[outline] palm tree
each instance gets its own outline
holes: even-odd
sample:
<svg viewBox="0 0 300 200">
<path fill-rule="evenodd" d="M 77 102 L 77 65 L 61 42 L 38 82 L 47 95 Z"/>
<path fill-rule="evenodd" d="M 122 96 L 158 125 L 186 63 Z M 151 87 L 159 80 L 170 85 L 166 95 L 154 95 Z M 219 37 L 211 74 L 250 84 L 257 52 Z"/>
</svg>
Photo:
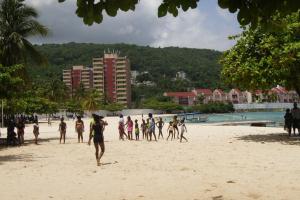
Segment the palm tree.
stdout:
<svg viewBox="0 0 300 200">
<path fill-rule="evenodd" d="M 39 35 L 42 36 L 46 36 L 48 33 L 48 29 L 37 21 L 38 14 L 35 9 L 24 4 L 24 0 L 0 0 L 0 62 L 5 66 L 11 66 L 15 64 L 23 64 L 27 62 L 28 58 L 32 59 L 35 63 L 40 64 L 46 64 L 46 60 L 34 47 L 26 38 Z"/>
<path fill-rule="evenodd" d="M 101 95 L 99 95 L 99 93 L 95 90 L 91 90 L 87 95 L 84 101 L 83 102 L 83 107 L 84 109 L 89 111 L 92 112 L 90 111 L 95 111 L 99 109 L 100 109 L 101 99 Z"/>
</svg>

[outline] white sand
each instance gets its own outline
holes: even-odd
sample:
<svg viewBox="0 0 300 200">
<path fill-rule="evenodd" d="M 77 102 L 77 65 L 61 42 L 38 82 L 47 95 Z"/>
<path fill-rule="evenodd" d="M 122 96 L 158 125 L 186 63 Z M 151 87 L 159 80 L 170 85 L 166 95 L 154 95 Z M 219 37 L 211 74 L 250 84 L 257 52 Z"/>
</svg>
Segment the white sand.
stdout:
<svg viewBox="0 0 300 200">
<path fill-rule="evenodd" d="M 94 147 L 86 144 L 78 144 L 74 130 L 74 121 L 68 121 L 67 140 L 65 145 L 58 143 L 58 123 L 53 124 L 51 128 L 46 124 L 40 125 L 40 136 L 43 140 L 40 145 L 30 144 L 21 147 L 7 148 L 0 148 L 0 200 L 25 199 L 31 200 L 52 199 L 114 199 L 176 199 L 180 200 L 189 199 L 273 199 L 300 199 L 300 143 L 296 141 L 289 141 L 279 134 L 283 132 L 282 128 L 257 128 L 242 126 L 238 127 L 220 126 L 203 126 L 191 124 L 187 124 L 188 132 L 185 136 L 189 139 L 189 143 L 181 143 L 177 140 L 173 141 L 160 140 L 156 142 L 138 141 L 118 141 L 117 118 L 106 118 L 109 124 L 105 132 L 106 150 L 102 162 L 105 164 L 97 168 L 94 156 Z M 33 140 L 32 127 L 26 127 L 26 140 Z M 83 135 L 87 142 L 88 132 Z M 163 134 L 166 138 L 166 126 Z"/>
</svg>

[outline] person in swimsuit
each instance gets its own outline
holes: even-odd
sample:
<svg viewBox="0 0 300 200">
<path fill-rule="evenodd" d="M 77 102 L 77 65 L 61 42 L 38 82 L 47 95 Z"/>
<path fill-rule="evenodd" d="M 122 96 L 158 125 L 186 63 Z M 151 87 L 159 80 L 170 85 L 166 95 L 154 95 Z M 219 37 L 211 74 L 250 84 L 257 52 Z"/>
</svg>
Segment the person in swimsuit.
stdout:
<svg viewBox="0 0 300 200">
<path fill-rule="evenodd" d="M 78 135 L 78 143 L 80 143 L 80 139 L 83 144 L 83 137 L 84 127 L 84 123 L 81 118 L 81 116 L 77 116 L 77 121 L 75 123 L 75 129 Z"/>
<path fill-rule="evenodd" d="M 181 129 L 180 142 L 182 142 L 182 139 L 185 139 L 186 143 L 188 140 L 183 136 L 184 132 L 187 132 L 187 127 L 186 129 L 185 122 L 184 123 L 185 119 L 183 119 L 180 121 Z"/>
<path fill-rule="evenodd" d="M 173 140 L 174 130 L 173 122 L 171 121 L 170 120 L 169 125 L 167 131 L 169 134 L 167 138 L 167 141 L 171 135 L 171 140 Z"/>
<path fill-rule="evenodd" d="M 60 137 L 60 145 L 61 143 L 62 138 L 63 140 L 65 145 L 65 139 L 67 126 L 65 122 L 64 123 L 64 119 L 62 116 L 61 121 L 59 125 Z"/>
<path fill-rule="evenodd" d="M 152 134 L 154 137 L 155 141 L 157 141 L 156 135 L 155 132 L 155 122 L 154 118 L 150 118 L 150 128 L 149 129 L 150 141 L 152 141 Z"/>
<path fill-rule="evenodd" d="M 139 140 L 139 134 L 140 130 L 139 132 L 139 126 L 137 118 L 135 121 L 135 134 L 136 140 Z"/>
<path fill-rule="evenodd" d="M 25 125 L 22 119 L 20 118 L 18 118 L 17 121 L 16 125 L 17 129 L 17 133 L 19 142 L 19 146 L 20 145 L 24 143 L 24 133 Z"/>
<path fill-rule="evenodd" d="M 147 138 L 146 137 L 146 129 L 147 129 L 145 120 L 143 119 L 142 118 L 141 128 L 143 136 L 143 139 Z"/>
<path fill-rule="evenodd" d="M 149 140 L 150 124 L 149 120 L 151 119 L 147 118 L 146 123 L 146 129 L 145 133 L 146 135 L 146 139 Z"/>
<path fill-rule="evenodd" d="M 177 139 L 179 139 L 179 135 L 178 122 L 177 116 L 174 116 L 173 121 L 174 134 L 174 138 L 175 140 L 176 133 L 177 131 Z"/>
<path fill-rule="evenodd" d="M 296 101 L 294 104 L 293 110 L 292 108 L 291 113 L 293 117 L 293 130 L 295 136 L 296 133 L 296 129 L 298 129 L 298 133 L 300 136 L 300 108 L 298 108 Z"/>
<path fill-rule="evenodd" d="M 33 124 L 33 132 L 35 139 L 35 144 L 38 144 L 38 139 L 39 131 L 39 127 L 38 122 L 35 122 L 34 126 Z"/>
<path fill-rule="evenodd" d="M 108 124 L 101 119 L 104 118 L 97 115 L 94 115 L 94 122 L 96 122 L 92 125 L 92 129 L 90 131 L 90 135 L 88 144 L 90 145 L 92 137 L 93 139 L 93 140 L 95 148 L 95 155 L 98 167 L 99 165 L 100 167 L 100 161 L 105 151 L 104 138 L 103 133 L 104 127 Z M 100 146 L 101 151 L 99 155 L 99 148 Z M 94 135 L 91 134 L 94 132 Z"/>
<path fill-rule="evenodd" d="M 133 128 L 133 122 L 130 117 L 129 115 L 127 118 L 127 121 L 125 125 L 127 126 L 128 135 L 128 139 L 131 140 L 133 140 L 133 134 L 132 136 Z"/>
<path fill-rule="evenodd" d="M 163 139 L 162 127 L 163 129 L 164 123 L 165 122 L 163 122 L 161 117 L 160 117 L 158 122 L 156 124 L 157 128 L 158 126 L 159 131 L 158 140 L 160 137 L 160 135 Z"/>
<path fill-rule="evenodd" d="M 118 131 L 119 129 L 119 138 L 120 140 L 124 140 L 124 134 L 127 139 L 128 137 L 125 132 L 124 127 L 125 126 L 124 123 L 123 115 L 121 113 L 119 120 Z"/>
</svg>

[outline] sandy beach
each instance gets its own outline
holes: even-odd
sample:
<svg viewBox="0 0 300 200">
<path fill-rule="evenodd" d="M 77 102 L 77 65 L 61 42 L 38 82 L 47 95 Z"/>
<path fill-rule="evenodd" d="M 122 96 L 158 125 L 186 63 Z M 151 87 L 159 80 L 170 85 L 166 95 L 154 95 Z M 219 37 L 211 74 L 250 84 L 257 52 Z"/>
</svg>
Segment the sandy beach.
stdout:
<svg viewBox="0 0 300 200">
<path fill-rule="evenodd" d="M 78 144 L 73 121 L 67 121 L 68 128 L 66 144 L 59 144 L 58 122 L 54 123 L 50 127 L 46 124 L 40 124 L 40 145 L 33 144 L 32 126 L 26 127 L 25 132 L 26 146 L 5 148 L 1 147 L 0 152 L 0 194 L 2 200 L 23 199 L 33 200 L 50 199 L 92 199 L 117 199 L 121 200 L 142 199 L 163 199 L 194 200 L 211 199 L 215 200 L 240 199 L 299 199 L 300 193 L 300 142 L 296 140 L 287 140 L 282 128 L 270 128 L 239 126 L 203 126 L 195 124 L 187 124 L 188 132 L 186 136 L 190 142 L 181 143 L 177 140 L 173 141 L 160 140 L 156 142 L 138 141 L 119 141 L 117 129 L 117 118 L 110 117 L 106 119 L 109 124 L 105 132 L 105 140 L 106 150 L 100 167 L 96 166 L 96 161 L 94 157 L 94 147 L 86 144 L 88 137 L 87 127 L 84 136 L 85 143 Z M 164 136 L 167 136 L 165 125 L 164 130 Z M 88 125 L 88 119 L 84 123 Z"/>
</svg>

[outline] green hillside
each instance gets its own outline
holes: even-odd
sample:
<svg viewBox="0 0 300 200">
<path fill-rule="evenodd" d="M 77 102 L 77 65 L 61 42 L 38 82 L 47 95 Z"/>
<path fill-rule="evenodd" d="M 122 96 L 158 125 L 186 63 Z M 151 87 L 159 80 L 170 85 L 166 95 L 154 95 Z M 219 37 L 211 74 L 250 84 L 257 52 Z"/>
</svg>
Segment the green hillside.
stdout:
<svg viewBox="0 0 300 200">
<path fill-rule="evenodd" d="M 34 79 L 45 78 L 49 77 L 49 73 L 53 74 L 56 76 L 62 76 L 62 69 L 70 68 L 74 65 L 80 65 L 91 66 L 93 57 L 102 57 L 104 50 L 116 50 L 120 51 L 121 56 L 127 56 L 130 60 L 132 70 L 143 71 L 148 71 L 151 76 L 145 77 L 139 77 L 139 79 L 146 79 L 154 82 L 160 87 L 144 87 L 134 88 L 133 96 L 139 96 L 144 92 L 143 96 L 149 96 L 165 91 L 186 90 L 187 88 L 200 87 L 214 88 L 219 87 L 223 88 L 220 79 L 220 71 L 221 67 L 218 63 L 218 60 L 222 53 L 217 51 L 205 49 L 198 49 L 171 47 L 163 48 L 154 48 L 147 46 L 142 46 L 123 44 L 100 44 L 78 43 L 68 43 L 66 44 L 50 44 L 36 45 L 36 48 L 48 58 L 49 63 L 49 67 L 31 67 L 29 71 Z M 186 81 L 172 81 L 177 71 L 182 71 L 186 72 L 188 80 Z"/>
</svg>

